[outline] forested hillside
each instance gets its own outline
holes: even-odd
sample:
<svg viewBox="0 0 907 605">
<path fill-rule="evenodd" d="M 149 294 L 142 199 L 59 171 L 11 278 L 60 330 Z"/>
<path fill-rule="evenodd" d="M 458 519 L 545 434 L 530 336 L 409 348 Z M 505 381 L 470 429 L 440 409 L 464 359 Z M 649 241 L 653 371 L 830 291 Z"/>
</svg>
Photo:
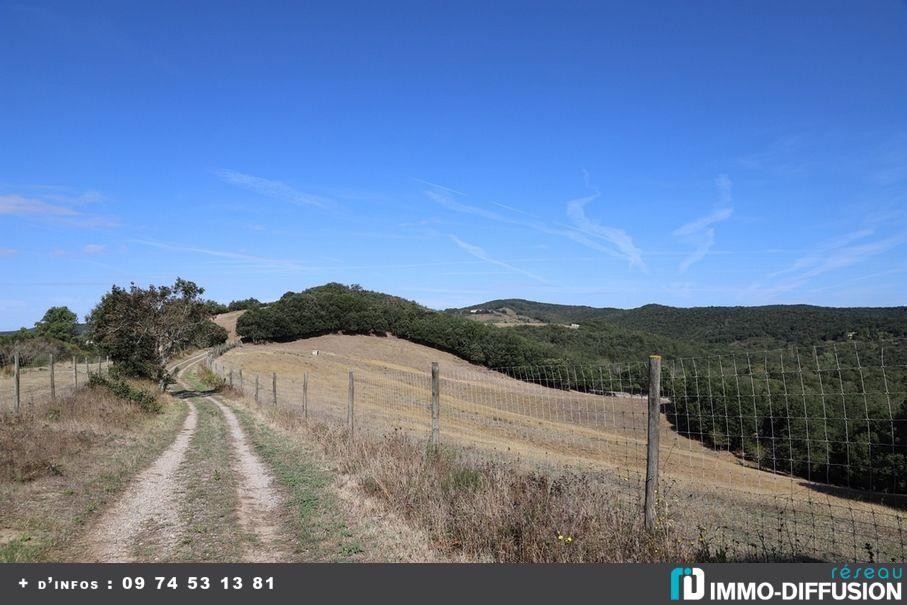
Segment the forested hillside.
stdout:
<svg viewBox="0 0 907 605">
<path fill-rule="evenodd" d="M 781 347 L 787 345 L 813 345 L 825 341 L 864 340 L 881 340 L 907 337 L 907 307 L 873 308 L 838 308 L 803 305 L 780 305 L 749 307 L 706 307 L 678 308 L 652 304 L 634 309 L 599 308 L 542 303 L 518 299 L 504 299 L 491 301 L 465 308 L 448 310 L 452 314 L 468 316 L 471 309 L 489 309 L 510 308 L 519 314 L 546 322 L 562 324 L 594 322 L 707 345 L 723 345 L 759 349 Z"/>
</svg>

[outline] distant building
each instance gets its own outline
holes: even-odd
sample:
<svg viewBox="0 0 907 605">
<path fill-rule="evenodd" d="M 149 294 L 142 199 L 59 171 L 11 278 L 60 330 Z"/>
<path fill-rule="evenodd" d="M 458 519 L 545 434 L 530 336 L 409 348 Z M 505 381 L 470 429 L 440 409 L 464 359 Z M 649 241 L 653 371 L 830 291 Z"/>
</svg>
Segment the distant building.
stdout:
<svg viewBox="0 0 907 605">
<path fill-rule="evenodd" d="M 580 325 L 576 323 L 571 323 L 569 327 L 572 329 L 579 329 L 580 327 Z"/>
</svg>

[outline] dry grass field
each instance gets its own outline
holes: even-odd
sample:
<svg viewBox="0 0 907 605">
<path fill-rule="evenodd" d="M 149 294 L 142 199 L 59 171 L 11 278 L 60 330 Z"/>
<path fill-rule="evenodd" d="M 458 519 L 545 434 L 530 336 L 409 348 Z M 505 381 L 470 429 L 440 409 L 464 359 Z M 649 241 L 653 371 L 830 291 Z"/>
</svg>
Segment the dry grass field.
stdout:
<svg viewBox="0 0 907 605">
<path fill-rule="evenodd" d="M 245 311 L 241 310 L 226 313 L 218 315 L 213 318 L 213 321 L 227 330 L 228 334 L 228 342 L 233 342 L 237 340 L 238 336 L 236 332 L 236 325 L 239 318 Z"/>
<path fill-rule="evenodd" d="M 645 464 L 645 399 L 638 396 L 604 396 L 558 390 L 517 380 L 441 352 L 391 337 L 329 335 L 290 343 L 237 347 L 216 362 L 250 398 L 254 398 L 256 376 L 261 404 L 272 403 L 272 377 L 277 374 L 277 402 L 303 416 L 303 381 L 307 376 L 307 412 L 310 419 L 336 425 L 347 422 L 348 371 L 353 371 L 355 388 L 355 425 L 357 433 L 380 435 L 400 431 L 424 439 L 430 434 L 430 363 L 439 362 L 441 402 L 440 433 L 442 442 L 482 456 L 499 456 L 551 471 L 581 469 L 622 492 L 629 506 L 635 506 L 641 494 Z M 666 517 L 692 540 L 719 549 L 822 558 L 904 560 L 900 513 L 893 508 L 862 501 L 801 479 L 753 469 L 729 452 L 716 452 L 674 432 L 663 416 L 661 423 L 661 508 Z"/>
<path fill-rule="evenodd" d="M 17 416 L 9 414 L 0 419 L 0 562 L 80 560 L 84 552 L 69 552 L 73 542 L 129 482 L 133 475 L 157 456 L 172 440 L 185 414 L 185 406 L 168 397 L 160 397 L 164 405 L 162 414 L 146 414 L 134 403 L 120 399 L 101 387 L 81 388 L 73 394 L 61 394 L 55 403 L 45 398 L 36 399 Z"/>
<path fill-rule="evenodd" d="M 20 405 L 23 410 L 36 405 L 51 397 L 51 383 L 50 368 L 46 366 L 21 368 L 20 373 Z M 98 373 L 98 359 L 89 360 L 88 367 L 81 359 L 76 365 L 70 360 L 61 361 L 55 364 L 54 373 L 54 382 L 57 396 L 61 397 L 72 394 L 76 385 L 83 386 L 87 384 L 89 373 Z M 0 375 L 0 415 L 15 412 L 15 394 L 14 377 L 8 365 Z M 101 371 L 106 374 L 108 367 L 106 360 L 101 361 Z"/>
</svg>

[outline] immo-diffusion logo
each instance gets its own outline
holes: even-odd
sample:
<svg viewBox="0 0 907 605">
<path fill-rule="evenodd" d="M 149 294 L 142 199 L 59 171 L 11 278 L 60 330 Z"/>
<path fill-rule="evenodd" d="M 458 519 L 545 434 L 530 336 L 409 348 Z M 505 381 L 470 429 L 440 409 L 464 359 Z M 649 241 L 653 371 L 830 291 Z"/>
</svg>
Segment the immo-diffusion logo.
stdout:
<svg viewBox="0 0 907 605">
<path fill-rule="evenodd" d="M 773 600 L 788 601 L 901 601 L 903 570 L 901 566 L 870 565 L 852 568 L 846 565 L 840 568 L 832 568 L 830 579 L 787 581 L 772 580 L 768 578 L 742 581 L 706 581 L 704 571 L 697 567 L 675 567 L 670 573 L 670 597 L 672 601 L 697 601 L 707 598 L 711 601 L 769 601 Z"/>
<path fill-rule="evenodd" d="M 670 581 L 670 592 L 671 600 L 701 600 L 705 595 L 705 578 L 704 573 L 701 568 L 678 567 L 671 570 Z"/>
</svg>

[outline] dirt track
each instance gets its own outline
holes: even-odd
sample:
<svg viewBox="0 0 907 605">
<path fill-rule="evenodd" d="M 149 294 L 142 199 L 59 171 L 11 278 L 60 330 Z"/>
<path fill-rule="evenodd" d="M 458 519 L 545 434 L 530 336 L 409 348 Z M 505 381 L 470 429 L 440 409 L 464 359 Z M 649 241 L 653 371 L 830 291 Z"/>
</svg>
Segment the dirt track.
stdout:
<svg viewBox="0 0 907 605">
<path fill-rule="evenodd" d="M 182 429 L 172 445 L 148 468 L 137 476 L 128 490 L 102 517 L 94 526 L 87 539 L 87 560 L 99 562 L 129 562 L 135 560 L 134 551 L 136 547 L 149 548 L 155 553 L 155 561 L 168 561 L 183 529 L 177 512 L 182 489 L 176 478 L 177 472 L 184 459 L 192 437 L 195 433 L 198 417 L 196 407 L 189 402 L 189 410 Z"/>
<path fill-rule="evenodd" d="M 169 561 L 174 559 L 176 548 L 188 530 L 180 514 L 189 482 L 196 480 L 191 474 L 181 473 L 189 449 L 197 446 L 195 439 L 199 415 L 196 405 L 190 399 L 187 416 L 182 429 L 170 447 L 145 470 L 135 477 L 125 493 L 94 524 L 85 537 L 86 559 L 100 562 Z M 283 502 L 271 472 L 255 455 L 241 426 L 231 410 L 213 397 L 201 397 L 215 405 L 220 413 L 219 421 L 228 425 L 233 458 L 232 470 L 237 478 L 238 521 L 245 535 L 253 537 L 243 546 L 241 560 L 253 562 L 274 562 L 287 560 L 287 549 L 281 536 L 280 521 Z M 179 364 L 183 374 L 204 359 L 204 355 L 197 355 Z M 182 379 L 181 386 L 189 388 Z"/>
<path fill-rule="evenodd" d="M 283 509 L 282 497 L 275 485 L 275 480 L 269 468 L 261 462 L 250 446 L 249 441 L 232 410 L 212 397 L 205 398 L 214 403 L 219 409 L 226 420 L 230 431 L 235 456 L 233 470 L 238 477 L 239 513 L 239 522 L 245 532 L 254 536 L 255 540 L 244 552 L 243 560 L 249 562 L 276 562 L 286 560 L 287 554 L 281 535 L 280 519 Z"/>
</svg>

